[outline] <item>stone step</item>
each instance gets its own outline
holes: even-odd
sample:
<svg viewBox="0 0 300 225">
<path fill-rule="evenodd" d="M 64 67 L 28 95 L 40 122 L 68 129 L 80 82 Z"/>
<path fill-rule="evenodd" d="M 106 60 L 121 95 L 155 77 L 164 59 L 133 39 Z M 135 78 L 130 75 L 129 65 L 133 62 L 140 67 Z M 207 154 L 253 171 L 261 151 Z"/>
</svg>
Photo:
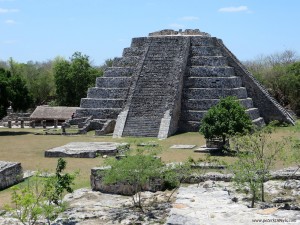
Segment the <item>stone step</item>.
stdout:
<svg viewBox="0 0 300 225">
<path fill-rule="evenodd" d="M 131 81 L 131 77 L 98 77 L 96 80 L 96 87 L 109 88 L 129 88 L 130 86 Z"/>
<path fill-rule="evenodd" d="M 217 104 L 220 100 L 221 99 L 191 99 L 185 100 L 185 98 L 182 102 L 182 109 L 189 110 L 193 109 L 196 110 L 207 110 L 211 108 L 213 106 Z M 240 102 L 242 106 L 243 106 L 246 108 L 253 108 L 253 102 L 251 98 L 246 98 L 248 99 L 239 99 Z"/>
<path fill-rule="evenodd" d="M 242 87 L 238 88 L 227 89 L 223 88 L 194 88 L 184 89 L 183 92 L 183 97 L 186 99 L 215 99 L 230 96 L 234 96 L 238 98 L 239 99 L 243 99 L 247 98 L 247 93 L 246 88 Z"/>
<path fill-rule="evenodd" d="M 160 119 L 152 116 L 153 117 L 131 117 L 127 119 L 124 131 L 122 136 L 138 136 L 157 137 L 158 135 L 158 133 L 160 125 Z"/>
<path fill-rule="evenodd" d="M 199 121 L 188 121 L 180 120 L 179 122 L 180 132 L 199 132 L 200 127 L 201 123 L 199 119 Z M 258 118 L 252 121 L 252 123 L 257 126 L 260 127 L 264 126 L 265 124 L 264 119 L 261 117 Z"/>
<path fill-rule="evenodd" d="M 184 87 L 187 88 L 191 87 L 196 88 L 235 88 L 240 87 L 242 86 L 242 82 L 240 77 L 222 77 L 218 78 L 216 77 L 188 77 L 184 82 Z"/>
<path fill-rule="evenodd" d="M 209 37 L 205 37 L 195 36 L 193 37 L 191 37 L 191 46 L 215 46 L 215 42 L 214 42 L 213 38 Z"/>
<path fill-rule="evenodd" d="M 145 46 L 149 41 L 148 37 L 140 37 L 136 38 L 132 38 L 131 47 L 136 47 L 141 48 Z"/>
<path fill-rule="evenodd" d="M 134 67 L 111 67 L 107 68 L 104 72 L 104 77 L 131 77 L 134 72 Z"/>
<path fill-rule="evenodd" d="M 87 98 L 94 98 L 111 99 L 125 99 L 127 95 L 128 91 L 128 88 L 101 88 L 93 87 L 95 88 L 90 88 L 88 89 Z"/>
<path fill-rule="evenodd" d="M 81 108 L 76 110 L 76 117 L 86 117 L 93 116 L 93 119 L 116 119 L 119 113 L 121 112 L 122 108 Z"/>
<path fill-rule="evenodd" d="M 193 77 L 230 77 L 235 75 L 233 67 L 223 66 L 225 67 L 221 67 L 203 66 L 192 66 L 194 67 L 189 67 L 187 75 Z"/>
<path fill-rule="evenodd" d="M 191 46 L 190 51 L 190 57 L 199 56 L 222 56 L 221 50 L 213 46 Z"/>
<path fill-rule="evenodd" d="M 135 67 L 140 59 L 140 57 L 138 56 L 131 56 L 129 57 L 118 57 L 114 58 L 113 63 L 113 67 Z"/>
<path fill-rule="evenodd" d="M 261 117 L 258 118 L 252 121 L 253 124 L 259 127 L 261 127 L 265 126 L 265 122 L 263 118 Z"/>
<path fill-rule="evenodd" d="M 136 56 L 140 56 L 144 53 L 144 49 L 137 47 L 131 47 L 129 48 L 124 48 L 122 56 L 125 57 Z"/>
<path fill-rule="evenodd" d="M 214 66 L 218 67 L 223 66 L 227 66 L 228 64 L 227 59 L 225 57 L 221 56 L 194 56 L 190 58 L 189 66 Z"/>
<path fill-rule="evenodd" d="M 182 110 L 181 116 L 181 120 L 186 121 L 201 121 L 206 113 L 207 113 L 207 110 Z M 249 115 L 251 120 L 254 120 L 260 117 L 259 112 L 260 111 L 256 108 L 249 108 L 251 109 L 246 109 L 245 112 Z"/>
<path fill-rule="evenodd" d="M 260 114 L 258 109 L 256 108 L 250 108 L 246 110 L 246 113 L 250 116 L 251 120 L 254 120 L 260 117 Z"/>
<path fill-rule="evenodd" d="M 81 100 L 80 107 L 83 108 L 122 108 L 124 104 L 125 100 L 123 99 L 108 99 L 90 98 L 82 98 Z"/>
</svg>

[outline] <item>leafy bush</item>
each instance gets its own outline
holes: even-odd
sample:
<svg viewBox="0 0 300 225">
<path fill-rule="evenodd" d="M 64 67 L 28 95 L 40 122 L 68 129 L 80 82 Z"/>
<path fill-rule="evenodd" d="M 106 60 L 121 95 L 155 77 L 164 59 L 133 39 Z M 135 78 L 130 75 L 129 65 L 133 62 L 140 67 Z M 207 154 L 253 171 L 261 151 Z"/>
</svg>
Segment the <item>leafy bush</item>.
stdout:
<svg viewBox="0 0 300 225">
<path fill-rule="evenodd" d="M 64 211 L 66 208 L 66 204 L 62 200 L 63 195 L 64 191 L 73 192 L 72 186 L 75 178 L 75 174 L 61 174 L 66 166 L 66 161 L 60 158 L 58 162 L 55 175 L 44 178 L 39 177 L 39 174 L 32 178 L 27 181 L 27 185 L 20 186 L 16 186 L 12 188 L 13 192 L 12 193 L 11 200 L 14 207 L 6 206 L 6 209 L 11 212 L 13 216 L 19 220 L 22 224 L 27 225 L 32 225 L 36 224 L 37 220 L 42 219 L 46 219 L 47 223 L 50 225 L 52 221 L 56 219 L 59 213 Z"/>
<path fill-rule="evenodd" d="M 227 97 L 220 100 L 218 104 L 210 108 L 203 118 L 201 122 L 200 132 L 203 134 L 206 139 L 222 139 L 224 145 L 227 138 L 234 135 L 238 133 L 245 133 L 250 130 L 251 130 L 252 126 L 252 122 L 250 119 L 249 115 L 245 112 L 245 108 L 241 106 L 236 97 Z"/>
</svg>

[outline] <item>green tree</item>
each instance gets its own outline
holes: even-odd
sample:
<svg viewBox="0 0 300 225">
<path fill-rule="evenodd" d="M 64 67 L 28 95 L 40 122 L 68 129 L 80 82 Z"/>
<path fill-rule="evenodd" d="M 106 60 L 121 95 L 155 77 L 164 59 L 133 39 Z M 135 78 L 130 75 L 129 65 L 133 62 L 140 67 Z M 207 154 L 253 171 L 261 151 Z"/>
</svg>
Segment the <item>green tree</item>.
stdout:
<svg viewBox="0 0 300 225">
<path fill-rule="evenodd" d="M 268 56 L 262 56 L 255 60 L 245 62 L 245 64 L 249 70 L 268 90 L 273 97 L 283 106 L 294 111 L 299 117 L 300 113 L 300 92 L 299 94 L 300 86 L 300 63 L 297 57 L 295 52 L 290 50 L 286 50 L 285 52 L 272 54 Z"/>
<path fill-rule="evenodd" d="M 55 79 L 57 100 L 60 105 L 73 106 L 79 106 L 81 98 L 86 97 L 87 89 L 95 84 L 95 78 L 102 75 L 100 71 L 92 67 L 88 56 L 83 55 L 79 52 L 75 52 L 72 56 L 69 61 L 59 58 L 55 60 L 54 67 L 54 73 Z"/>
<path fill-rule="evenodd" d="M 270 125 L 252 134 L 248 134 L 243 136 L 238 137 L 234 137 L 232 141 L 235 149 L 238 151 L 237 156 L 237 160 L 232 166 L 231 164 L 231 169 L 234 174 L 234 182 L 242 188 L 248 187 L 251 193 L 251 207 L 254 207 L 255 202 L 260 195 L 261 201 L 265 202 L 264 193 L 264 183 L 270 175 L 270 170 L 274 164 L 279 158 L 282 160 L 286 159 L 286 154 L 285 156 L 284 151 L 287 145 L 287 140 L 283 139 L 275 141 L 272 139 L 271 134 L 274 129 Z"/>
<path fill-rule="evenodd" d="M 6 115 L 6 110 L 11 103 L 13 105 L 12 106 L 15 111 L 26 110 L 30 107 L 32 103 L 32 99 L 30 95 L 25 82 L 23 78 L 18 75 L 12 75 L 10 71 L 0 68 L 0 116 L 1 118 Z"/>
<path fill-rule="evenodd" d="M 244 133 L 248 131 L 252 128 L 252 122 L 250 119 L 249 115 L 245 112 L 245 108 L 241 106 L 237 99 L 234 97 L 227 97 L 220 100 L 218 104 L 210 108 L 203 118 L 201 122 L 200 131 L 206 139 L 222 139 L 223 144 L 225 144 L 227 139 L 232 136 L 238 133 Z"/>
<path fill-rule="evenodd" d="M 9 79 L 11 76 L 10 72 L 9 71 L 2 68 L 0 68 L 0 118 L 4 117 L 6 114 L 6 110 L 9 106 L 10 105 L 9 102 L 8 89 L 7 91 L 9 84 Z"/>
</svg>

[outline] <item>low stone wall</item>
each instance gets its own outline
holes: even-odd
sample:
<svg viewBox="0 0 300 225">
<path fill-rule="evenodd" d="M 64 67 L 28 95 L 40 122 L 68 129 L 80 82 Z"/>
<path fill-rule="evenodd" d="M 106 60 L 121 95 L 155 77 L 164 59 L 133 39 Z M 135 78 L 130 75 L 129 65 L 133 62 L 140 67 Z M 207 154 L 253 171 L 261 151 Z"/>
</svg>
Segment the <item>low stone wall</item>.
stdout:
<svg viewBox="0 0 300 225">
<path fill-rule="evenodd" d="M 99 191 L 103 193 L 115 194 L 126 195 L 132 195 L 136 193 L 134 186 L 128 183 L 118 183 L 110 185 L 107 185 L 103 183 L 103 172 L 108 169 L 110 169 L 110 167 L 97 167 L 91 169 L 91 175 L 90 177 L 91 187 L 93 191 Z M 143 191 L 149 191 L 153 192 L 165 190 L 165 187 L 161 179 L 154 179 L 142 188 Z"/>
<path fill-rule="evenodd" d="M 110 167 L 96 167 L 91 170 L 90 183 L 91 181 L 91 187 L 93 191 L 99 191 L 103 193 L 117 194 L 124 195 L 133 195 L 135 192 L 134 187 L 128 183 L 119 183 L 111 185 L 107 185 L 103 183 L 103 175 L 105 170 L 110 169 Z M 228 173 L 212 172 L 208 172 L 203 174 L 192 174 L 184 179 L 182 183 L 192 184 L 196 184 L 202 182 L 209 181 L 207 180 L 218 181 L 231 182 L 233 179 L 233 174 Z M 297 167 L 290 167 L 292 168 L 287 168 L 280 170 L 270 172 L 270 177 L 266 180 L 289 180 L 291 179 L 300 180 L 300 170 L 297 171 Z M 160 179 L 154 179 L 149 184 L 144 186 L 142 191 L 152 191 L 152 192 L 165 190 L 166 188 L 163 181 Z"/>
<path fill-rule="evenodd" d="M 12 162 L 0 161 L 0 190 L 6 189 L 7 188 L 22 181 L 23 181 L 23 171 L 21 165 L 21 163 L 16 162 Z"/>
</svg>

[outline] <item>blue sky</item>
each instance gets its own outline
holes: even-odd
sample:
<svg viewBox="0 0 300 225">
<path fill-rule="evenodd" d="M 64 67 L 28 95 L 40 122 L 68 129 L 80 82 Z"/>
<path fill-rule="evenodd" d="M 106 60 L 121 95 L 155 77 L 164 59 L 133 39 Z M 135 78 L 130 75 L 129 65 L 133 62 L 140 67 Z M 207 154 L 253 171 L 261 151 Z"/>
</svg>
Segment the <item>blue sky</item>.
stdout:
<svg viewBox="0 0 300 225">
<path fill-rule="evenodd" d="M 129 47 L 132 38 L 146 36 L 151 32 L 163 29 L 199 29 L 223 40 L 226 46 L 241 60 L 251 60 L 262 54 L 266 55 L 287 50 L 293 50 L 300 54 L 300 0 L 143 0 L 26 0 L 0 0 L 0 60 L 8 60 L 10 56 L 18 62 L 37 61 L 45 61 L 60 56 L 69 58 L 76 50 L 88 55 L 95 65 L 101 65 L 105 59 L 121 56 L 124 47 Z"/>
</svg>

